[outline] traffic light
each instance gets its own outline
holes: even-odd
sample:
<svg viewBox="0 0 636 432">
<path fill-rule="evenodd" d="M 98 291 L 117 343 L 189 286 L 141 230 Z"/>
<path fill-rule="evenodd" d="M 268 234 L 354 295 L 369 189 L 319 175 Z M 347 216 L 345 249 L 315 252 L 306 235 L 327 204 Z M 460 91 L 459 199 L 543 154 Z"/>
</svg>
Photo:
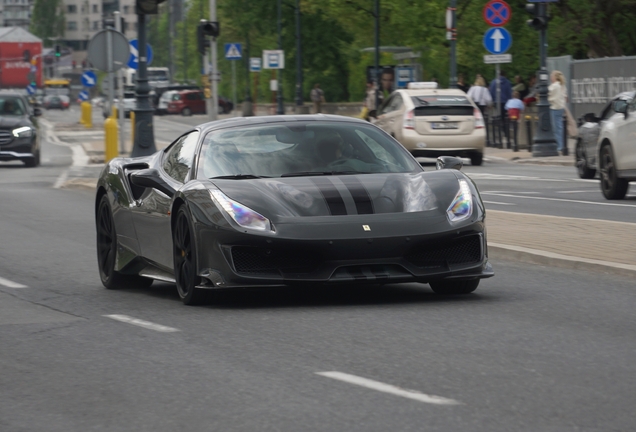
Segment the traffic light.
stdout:
<svg viewBox="0 0 636 432">
<path fill-rule="evenodd" d="M 527 21 L 527 24 L 534 29 L 539 31 L 547 29 L 549 19 L 547 15 L 547 9 L 545 4 L 541 3 L 530 3 L 525 6 L 526 11 L 531 14 L 534 18 Z"/>
<path fill-rule="evenodd" d="M 56 44 L 55 47 L 55 55 L 56 57 L 60 57 L 61 55 L 61 46 L 58 44 Z"/>
<path fill-rule="evenodd" d="M 158 14 L 158 5 L 166 0 L 136 0 L 136 14 Z"/>
<path fill-rule="evenodd" d="M 207 37 L 218 37 L 220 33 L 220 27 L 218 22 L 213 22 L 201 20 L 197 28 L 197 38 L 198 50 L 201 55 L 204 55 L 206 48 L 210 46 L 210 42 Z"/>
</svg>

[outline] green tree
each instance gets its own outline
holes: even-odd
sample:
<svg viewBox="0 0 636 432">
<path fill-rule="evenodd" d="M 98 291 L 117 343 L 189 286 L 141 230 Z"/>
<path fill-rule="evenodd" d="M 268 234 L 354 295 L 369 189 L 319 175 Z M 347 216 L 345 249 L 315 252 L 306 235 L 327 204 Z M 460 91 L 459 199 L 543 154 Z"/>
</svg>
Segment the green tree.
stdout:
<svg viewBox="0 0 636 432">
<path fill-rule="evenodd" d="M 54 39 L 64 35 L 65 27 L 65 18 L 62 0 L 36 0 L 33 9 L 30 27 L 31 32 L 42 39 L 44 46 L 50 47 L 54 43 Z"/>
</svg>

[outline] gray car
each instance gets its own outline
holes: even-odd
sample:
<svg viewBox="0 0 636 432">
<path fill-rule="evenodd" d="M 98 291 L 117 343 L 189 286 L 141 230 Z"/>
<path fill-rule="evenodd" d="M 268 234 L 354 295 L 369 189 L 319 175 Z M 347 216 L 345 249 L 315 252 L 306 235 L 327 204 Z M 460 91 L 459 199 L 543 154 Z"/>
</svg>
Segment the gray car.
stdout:
<svg viewBox="0 0 636 432">
<path fill-rule="evenodd" d="M 2 91 L 0 94 L 0 161 L 10 161 L 17 160 L 21 161 L 28 167 L 37 167 L 40 163 L 40 148 L 39 137 L 36 118 L 33 118 L 42 114 L 40 108 L 31 108 L 24 96 L 13 92 L 6 92 Z"/>
</svg>

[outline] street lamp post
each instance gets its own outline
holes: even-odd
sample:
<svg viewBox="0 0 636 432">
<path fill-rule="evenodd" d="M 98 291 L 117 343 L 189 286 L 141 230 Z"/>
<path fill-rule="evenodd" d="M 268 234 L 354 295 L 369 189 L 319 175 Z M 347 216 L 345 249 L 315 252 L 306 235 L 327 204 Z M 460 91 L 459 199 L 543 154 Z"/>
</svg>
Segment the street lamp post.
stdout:
<svg viewBox="0 0 636 432">
<path fill-rule="evenodd" d="M 303 106 L 302 86 L 303 88 L 302 63 L 302 58 L 301 35 L 301 22 L 300 5 L 300 1 L 296 0 L 295 17 L 296 15 L 296 31 L 297 53 L 297 66 L 296 98 L 296 106 Z"/>
<path fill-rule="evenodd" d="M 135 111 L 135 131 L 134 135 L 135 139 L 131 156 L 135 157 L 151 155 L 156 152 L 153 123 L 153 114 L 154 110 L 150 100 L 150 87 L 148 83 L 147 67 L 146 32 L 146 14 L 137 14 L 138 22 L 138 71 L 136 81 L 136 97 L 137 103 Z"/>
<path fill-rule="evenodd" d="M 379 0 L 375 0 L 375 13 L 373 14 L 375 19 L 375 83 L 376 87 L 375 98 L 375 105 L 376 111 L 379 107 L 380 96 L 381 82 L 381 71 L 379 70 L 380 42 L 380 30 L 379 23 L 380 7 Z"/>
<path fill-rule="evenodd" d="M 450 32 L 450 79 L 449 88 L 457 88 L 457 72 L 456 49 L 456 10 L 457 0 L 450 0 L 449 14 Z"/>
</svg>

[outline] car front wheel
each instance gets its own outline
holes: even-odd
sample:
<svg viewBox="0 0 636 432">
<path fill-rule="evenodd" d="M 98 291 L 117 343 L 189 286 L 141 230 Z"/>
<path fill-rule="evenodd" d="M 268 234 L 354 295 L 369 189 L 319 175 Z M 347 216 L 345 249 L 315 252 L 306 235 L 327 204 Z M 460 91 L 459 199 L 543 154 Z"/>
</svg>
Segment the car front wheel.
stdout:
<svg viewBox="0 0 636 432">
<path fill-rule="evenodd" d="M 471 165 L 476 166 L 481 166 L 483 162 L 483 153 L 479 152 L 477 152 L 470 155 Z"/>
<path fill-rule="evenodd" d="M 583 144 L 579 138 L 576 145 L 575 156 L 575 160 L 578 174 L 580 178 L 585 179 L 593 179 L 596 174 L 596 169 L 591 168 L 588 166 L 587 159 Z"/>
<path fill-rule="evenodd" d="M 208 292 L 205 290 L 197 289 L 196 286 L 200 279 L 197 274 L 197 256 L 191 220 L 186 207 L 183 206 L 178 209 L 176 220 L 173 229 L 173 248 L 174 274 L 178 292 L 180 297 L 185 305 L 197 305 L 203 303 L 206 299 Z"/>
<path fill-rule="evenodd" d="M 605 145 L 601 150 L 599 164 L 601 179 L 601 189 L 606 199 L 613 200 L 619 200 L 624 198 L 627 192 L 630 183 L 626 180 L 618 177 L 612 150 L 610 145 Z"/>
<path fill-rule="evenodd" d="M 186 107 L 182 111 L 182 115 L 185 116 L 191 116 L 192 114 L 191 109 Z"/>
<path fill-rule="evenodd" d="M 447 281 L 449 280 L 434 281 L 429 283 L 430 287 L 436 294 L 443 295 L 459 295 L 470 294 L 476 290 L 480 281 L 479 279 L 474 279 L 470 280 L 455 280 Z"/>
</svg>

